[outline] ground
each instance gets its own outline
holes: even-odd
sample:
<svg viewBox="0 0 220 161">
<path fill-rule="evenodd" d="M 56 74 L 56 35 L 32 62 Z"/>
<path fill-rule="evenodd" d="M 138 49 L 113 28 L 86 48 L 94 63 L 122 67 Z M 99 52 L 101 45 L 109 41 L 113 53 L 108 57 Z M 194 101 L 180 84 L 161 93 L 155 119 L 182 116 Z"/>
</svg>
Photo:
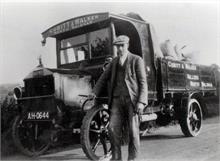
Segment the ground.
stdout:
<svg viewBox="0 0 220 161">
<path fill-rule="evenodd" d="M 167 127 L 162 127 L 154 131 L 150 134 L 146 136 L 141 138 L 141 148 L 140 159 L 150 161 L 212 161 L 219 160 L 220 156 L 220 127 L 219 116 L 214 116 L 203 121 L 203 125 L 202 130 L 199 136 L 195 137 L 184 137 L 179 126 L 180 125 L 176 125 Z M 55 149 L 51 149 L 48 153 L 37 158 L 29 158 L 24 156 L 20 154 L 13 155 L 6 157 L 2 158 L 2 160 L 28 160 L 49 161 L 67 161 L 71 160 L 82 161 L 88 160 L 81 148 L 80 144 L 73 145 L 68 145 L 70 146 Z M 126 145 L 122 147 L 123 155 L 123 160 L 127 160 L 127 147 Z"/>
</svg>

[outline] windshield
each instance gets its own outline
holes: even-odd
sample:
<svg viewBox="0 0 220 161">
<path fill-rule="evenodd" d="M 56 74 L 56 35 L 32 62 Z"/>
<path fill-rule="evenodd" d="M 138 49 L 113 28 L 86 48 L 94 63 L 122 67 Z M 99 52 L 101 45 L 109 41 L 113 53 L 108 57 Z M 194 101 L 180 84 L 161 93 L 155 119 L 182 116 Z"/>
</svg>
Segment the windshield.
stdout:
<svg viewBox="0 0 220 161">
<path fill-rule="evenodd" d="M 60 60 L 61 64 L 66 64 L 80 61 L 99 57 L 102 57 L 106 55 L 109 55 L 110 45 L 110 33 L 109 28 L 105 28 L 103 29 L 102 29 L 91 32 L 77 36 L 61 40 L 60 43 Z"/>
</svg>

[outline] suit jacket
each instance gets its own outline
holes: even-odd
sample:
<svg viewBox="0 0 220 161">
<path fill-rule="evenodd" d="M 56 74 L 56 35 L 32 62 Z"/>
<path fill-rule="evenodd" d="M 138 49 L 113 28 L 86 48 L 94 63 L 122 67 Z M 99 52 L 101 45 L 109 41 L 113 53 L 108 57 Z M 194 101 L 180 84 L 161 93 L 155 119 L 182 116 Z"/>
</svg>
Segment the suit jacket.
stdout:
<svg viewBox="0 0 220 161">
<path fill-rule="evenodd" d="M 146 105 L 148 104 L 148 91 L 146 74 L 143 59 L 139 56 L 135 55 L 131 53 L 128 53 L 127 58 L 125 73 L 125 82 L 132 102 L 135 108 L 138 101 Z M 110 109 L 113 95 L 113 89 L 114 87 L 118 63 L 119 61 L 119 57 L 115 57 L 112 61 L 108 66 L 97 82 L 93 90 L 97 97 L 101 93 L 102 89 L 106 89 L 107 85 L 108 87 L 108 92 L 109 102 L 108 102 Z"/>
</svg>

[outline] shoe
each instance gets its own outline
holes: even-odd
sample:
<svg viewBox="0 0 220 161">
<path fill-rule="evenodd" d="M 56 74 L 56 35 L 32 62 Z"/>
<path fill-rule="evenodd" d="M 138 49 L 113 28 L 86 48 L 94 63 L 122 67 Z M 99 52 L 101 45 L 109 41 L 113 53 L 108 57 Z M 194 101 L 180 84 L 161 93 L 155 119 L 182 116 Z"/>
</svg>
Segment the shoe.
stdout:
<svg viewBox="0 0 220 161">
<path fill-rule="evenodd" d="M 112 155 L 110 154 L 108 154 L 104 156 L 99 159 L 99 161 L 110 161 L 112 157 Z"/>
</svg>

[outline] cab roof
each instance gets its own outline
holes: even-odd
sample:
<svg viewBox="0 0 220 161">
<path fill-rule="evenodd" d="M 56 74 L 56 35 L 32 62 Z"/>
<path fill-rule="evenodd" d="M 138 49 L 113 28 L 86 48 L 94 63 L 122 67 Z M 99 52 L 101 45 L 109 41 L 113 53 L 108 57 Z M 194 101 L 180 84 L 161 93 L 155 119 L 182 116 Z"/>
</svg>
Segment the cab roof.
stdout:
<svg viewBox="0 0 220 161">
<path fill-rule="evenodd" d="M 63 33 L 77 29 L 81 27 L 83 27 L 99 22 L 107 20 L 111 18 L 122 20 L 130 21 L 138 23 L 146 24 L 146 20 L 145 22 L 138 14 L 134 13 L 129 13 L 125 15 L 118 15 L 107 12 L 103 12 L 101 13 L 97 13 L 89 14 L 77 17 L 64 21 L 53 26 L 48 29 L 42 33 L 44 40 L 49 37 L 53 37 L 55 38 L 59 35 Z"/>
</svg>

